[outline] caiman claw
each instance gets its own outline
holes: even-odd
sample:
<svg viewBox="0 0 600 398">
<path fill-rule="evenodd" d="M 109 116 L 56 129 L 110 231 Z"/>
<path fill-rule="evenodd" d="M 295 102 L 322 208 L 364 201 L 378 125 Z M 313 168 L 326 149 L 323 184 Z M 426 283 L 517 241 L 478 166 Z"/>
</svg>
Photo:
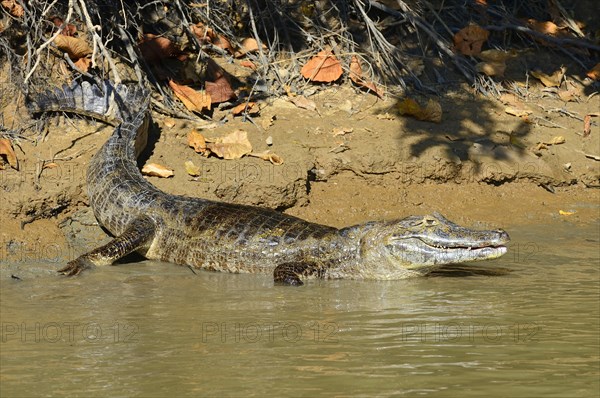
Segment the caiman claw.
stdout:
<svg viewBox="0 0 600 398">
<path fill-rule="evenodd" d="M 80 274 L 83 270 L 92 268 L 94 265 L 90 260 L 85 258 L 82 256 L 78 258 L 67 263 L 65 267 L 58 270 L 57 272 L 63 275 L 68 276 L 76 276 Z"/>
</svg>

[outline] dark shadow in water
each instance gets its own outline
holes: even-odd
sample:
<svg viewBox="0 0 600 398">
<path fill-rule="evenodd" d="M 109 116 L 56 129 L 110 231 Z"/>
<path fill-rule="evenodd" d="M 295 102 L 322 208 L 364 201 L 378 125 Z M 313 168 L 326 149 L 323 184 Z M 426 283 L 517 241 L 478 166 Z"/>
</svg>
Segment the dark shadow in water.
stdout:
<svg viewBox="0 0 600 398">
<path fill-rule="evenodd" d="M 509 274 L 513 271 L 508 268 L 498 267 L 463 265 L 465 264 L 456 264 L 452 265 L 449 265 L 434 271 L 429 274 L 428 277 L 457 277 L 480 276 L 504 276 Z"/>
</svg>

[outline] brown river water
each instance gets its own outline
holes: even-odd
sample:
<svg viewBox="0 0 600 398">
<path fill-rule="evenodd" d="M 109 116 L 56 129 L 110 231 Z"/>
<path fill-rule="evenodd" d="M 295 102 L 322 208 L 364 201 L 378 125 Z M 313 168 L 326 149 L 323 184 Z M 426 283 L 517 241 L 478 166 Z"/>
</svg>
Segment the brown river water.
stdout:
<svg viewBox="0 0 600 398">
<path fill-rule="evenodd" d="M 598 397 L 600 386 L 600 225 L 555 224 L 514 227 L 508 254 L 496 261 L 449 267 L 430 277 L 398 281 L 313 281 L 300 288 L 275 286 L 268 275 L 237 275 L 202 272 L 195 274 L 185 267 L 147 261 L 135 262 L 94 270 L 74 279 L 55 276 L 56 264 L 21 262 L 0 267 L 0 397 L 58 396 L 132 396 L 149 397 L 182 396 L 291 396 Z"/>
</svg>

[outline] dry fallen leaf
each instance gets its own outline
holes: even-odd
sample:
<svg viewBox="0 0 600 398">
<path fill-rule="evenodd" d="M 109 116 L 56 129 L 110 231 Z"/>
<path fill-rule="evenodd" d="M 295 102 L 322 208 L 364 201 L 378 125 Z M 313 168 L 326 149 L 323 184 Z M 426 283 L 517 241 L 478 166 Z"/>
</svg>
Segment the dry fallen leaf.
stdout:
<svg viewBox="0 0 600 398">
<path fill-rule="evenodd" d="M 256 70 L 257 68 L 255 64 L 251 61 L 247 60 L 242 60 L 240 63 L 241 66 L 249 68 L 253 70 Z"/>
<path fill-rule="evenodd" d="M 209 110 L 211 109 L 211 97 L 207 93 L 195 90 L 192 88 L 184 85 L 180 85 L 176 83 L 169 79 L 169 85 L 172 89 L 174 93 L 184 104 L 188 110 L 198 112 L 202 112 L 204 109 Z"/>
<path fill-rule="evenodd" d="M 340 78 L 343 72 L 340 62 L 329 49 L 321 51 L 307 62 L 301 69 L 301 73 L 303 77 L 312 81 L 321 82 L 333 82 Z"/>
<path fill-rule="evenodd" d="M 549 87 L 559 87 L 566 71 L 566 67 L 561 67 L 559 70 L 555 71 L 552 75 L 548 75 L 540 71 L 532 71 L 530 72 L 532 76 L 540 80 L 544 86 Z"/>
<path fill-rule="evenodd" d="M 187 136 L 189 146 L 194 148 L 195 152 L 207 155 L 207 146 L 205 138 L 203 135 L 195 130 L 193 130 L 188 133 L 188 138 Z"/>
<path fill-rule="evenodd" d="M 576 91 L 573 89 L 569 90 L 560 91 L 559 90 L 558 95 L 561 100 L 566 102 L 573 101 L 576 99 Z"/>
<path fill-rule="evenodd" d="M 143 166 L 142 171 L 142 175 L 153 176 L 164 178 L 172 177 L 174 174 L 173 170 L 169 169 L 164 166 L 154 163 L 150 163 Z"/>
<path fill-rule="evenodd" d="M 533 113 L 532 111 L 512 106 L 507 106 L 504 110 L 506 113 L 514 116 L 521 117 L 527 117 L 528 115 Z"/>
<path fill-rule="evenodd" d="M 351 60 L 350 67 L 350 73 L 349 77 L 355 84 L 372 92 L 378 96 L 378 97 L 383 98 L 383 90 L 379 89 L 374 82 L 369 82 L 364 80 L 362 76 L 362 69 L 359 58 L 354 55 Z"/>
<path fill-rule="evenodd" d="M 224 36 L 219 34 L 213 40 L 213 44 L 218 47 L 230 53 L 230 54 L 234 54 L 234 50 L 233 47 L 228 39 Z"/>
<path fill-rule="evenodd" d="M 19 18 L 23 16 L 24 15 L 24 11 L 23 7 L 19 4 L 18 4 L 16 0 L 2 0 L 1 5 L 14 17 Z"/>
<path fill-rule="evenodd" d="M 219 77 L 215 82 L 207 81 L 205 83 L 205 87 L 207 95 L 211 97 L 211 103 L 217 103 L 226 102 L 237 97 L 236 96 L 228 81 L 225 77 Z"/>
<path fill-rule="evenodd" d="M 527 23 L 531 29 L 543 34 L 551 36 L 556 36 L 563 28 L 561 28 L 557 25 L 550 21 L 538 21 L 534 19 L 527 19 Z"/>
<path fill-rule="evenodd" d="M 205 88 L 207 93 L 211 98 L 211 103 L 217 103 L 226 102 L 236 98 L 236 95 L 231 85 L 224 69 L 213 60 L 209 58 L 207 62 L 206 77 Z"/>
<path fill-rule="evenodd" d="M 231 110 L 233 115 L 236 116 L 241 114 L 245 112 L 251 115 L 255 115 L 259 113 L 259 108 L 255 102 L 247 102 L 249 103 L 244 102 L 236 106 Z"/>
<path fill-rule="evenodd" d="M 586 73 L 587 76 L 592 79 L 597 81 L 600 80 L 600 63 L 597 63 L 591 70 Z"/>
<path fill-rule="evenodd" d="M 259 49 L 258 42 L 253 38 L 247 38 L 243 40 L 241 44 L 241 48 L 235 54 L 236 57 L 241 57 L 248 53 L 257 51 Z M 263 42 L 262 47 L 262 49 L 265 50 L 268 48 L 266 46 Z"/>
<path fill-rule="evenodd" d="M 506 64 L 503 62 L 481 62 L 477 64 L 476 63 L 475 68 L 477 72 L 486 74 L 488 76 L 495 76 L 502 77 L 506 69 Z"/>
<path fill-rule="evenodd" d="M 353 128 L 347 127 L 343 127 L 345 128 L 334 128 L 332 132 L 332 135 L 335 136 L 344 135 L 348 133 L 352 133 L 353 132 Z"/>
<path fill-rule="evenodd" d="M 173 43 L 167 38 L 153 35 L 154 34 L 145 34 L 144 37 L 138 46 L 143 57 L 147 62 L 154 62 L 177 55 L 177 49 Z"/>
<path fill-rule="evenodd" d="M 184 164 L 187 174 L 191 176 L 198 176 L 201 174 L 200 171 L 200 167 L 195 165 L 192 161 L 186 161 Z"/>
<path fill-rule="evenodd" d="M 584 120 L 584 126 L 583 133 L 583 137 L 588 137 L 591 133 L 591 115 L 587 114 L 589 115 L 585 115 Z"/>
<path fill-rule="evenodd" d="M 190 29 L 195 36 L 203 43 L 210 43 L 214 41 L 217 36 L 212 28 L 207 27 L 204 23 L 200 22 L 194 25 L 190 25 Z"/>
<path fill-rule="evenodd" d="M 454 50 L 464 55 L 476 55 L 480 53 L 483 45 L 487 40 L 489 35 L 488 31 L 475 24 L 472 24 L 462 29 L 454 35 L 453 39 L 454 43 Z"/>
<path fill-rule="evenodd" d="M 268 128 L 272 126 L 275 119 L 275 118 L 274 114 L 273 116 L 265 118 L 261 121 L 261 125 L 263 129 L 267 130 Z"/>
<path fill-rule="evenodd" d="M 252 147 L 247 137 L 247 133 L 242 130 L 237 130 L 228 135 L 210 140 L 207 144 L 208 149 L 217 156 L 226 159 L 238 159 L 252 151 Z"/>
<path fill-rule="evenodd" d="M 294 97 L 289 97 L 290 101 L 296 106 L 300 108 L 309 110 L 313 111 L 317 111 L 317 109 L 316 105 L 314 101 L 310 100 L 303 96 L 296 96 Z"/>
<path fill-rule="evenodd" d="M 90 57 L 83 57 L 74 62 L 74 64 L 80 71 L 84 72 L 88 72 L 89 69 L 92 63 L 92 61 Z"/>
<path fill-rule="evenodd" d="M 496 63 L 503 63 L 510 58 L 514 57 L 514 54 L 506 51 L 498 50 L 494 49 L 485 50 L 480 52 L 476 57 L 482 60 L 482 61 Z"/>
<path fill-rule="evenodd" d="M 18 160 L 15 154 L 10 140 L 1 137 L 0 142 L 0 156 L 4 157 L 10 166 L 16 170 L 18 170 Z"/>
<path fill-rule="evenodd" d="M 77 31 L 76 25 L 68 24 L 64 26 L 64 22 L 62 18 L 56 16 L 51 18 L 50 18 L 56 27 L 61 28 L 62 30 L 61 34 L 68 36 L 74 36 Z"/>
<path fill-rule="evenodd" d="M 164 126 L 168 128 L 173 128 L 176 124 L 176 122 L 174 118 L 168 117 L 163 120 L 163 122 Z"/>
<path fill-rule="evenodd" d="M 248 156 L 257 157 L 261 159 L 269 161 L 273 164 L 276 165 L 280 165 L 284 163 L 283 159 L 279 156 L 270 152 L 269 150 L 259 153 L 249 153 Z"/>
<path fill-rule="evenodd" d="M 557 145 L 562 144 L 566 142 L 565 138 L 562 136 L 554 136 L 551 141 L 544 144 L 551 145 Z"/>
<path fill-rule="evenodd" d="M 398 110 L 401 115 L 409 115 L 414 117 L 419 120 L 440 123 L 442 119 L 442 110 L 441 105 L 437 101 L 430 99 L 425 107 L 420 106 L 416 101 L 410 98 L 405 98 L 404 100 L 398 103 Z"/>
<path fill-rule="evenodd" d="M 92 53 L 92 51 L 88 45 L 86 41 L 80 38 L 68 36 L 61 34 L 59 34 L 54 40 L 55 45 L 62 51 L 66 52 L 72 60 L 76 60 L 80 58 L 84 57 Z"/>
</svg>

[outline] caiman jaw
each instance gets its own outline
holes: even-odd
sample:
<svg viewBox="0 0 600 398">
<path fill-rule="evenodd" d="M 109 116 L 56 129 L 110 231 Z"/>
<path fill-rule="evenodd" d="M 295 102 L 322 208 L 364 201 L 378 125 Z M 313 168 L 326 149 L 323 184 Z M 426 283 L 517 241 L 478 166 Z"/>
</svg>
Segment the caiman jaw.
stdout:
<svg viewBox="0 0 600 398">
<path fill-rule="evenodd" d="M 417 269 L 428 266 L 484 260 L 498 258 L 507 252 L 506 244 L 509 240 L 508 234 L 504 230 L 484 231 L 469 230 L 460 226 L 454 239 L 438 230 L 436 235 L 433 227 L 430 236 L 420 233 L 410 236 L 392 236 L 389 243 L 390 250 L 403 260 L 399 261 L 408 269 Z"/>
</svg>

